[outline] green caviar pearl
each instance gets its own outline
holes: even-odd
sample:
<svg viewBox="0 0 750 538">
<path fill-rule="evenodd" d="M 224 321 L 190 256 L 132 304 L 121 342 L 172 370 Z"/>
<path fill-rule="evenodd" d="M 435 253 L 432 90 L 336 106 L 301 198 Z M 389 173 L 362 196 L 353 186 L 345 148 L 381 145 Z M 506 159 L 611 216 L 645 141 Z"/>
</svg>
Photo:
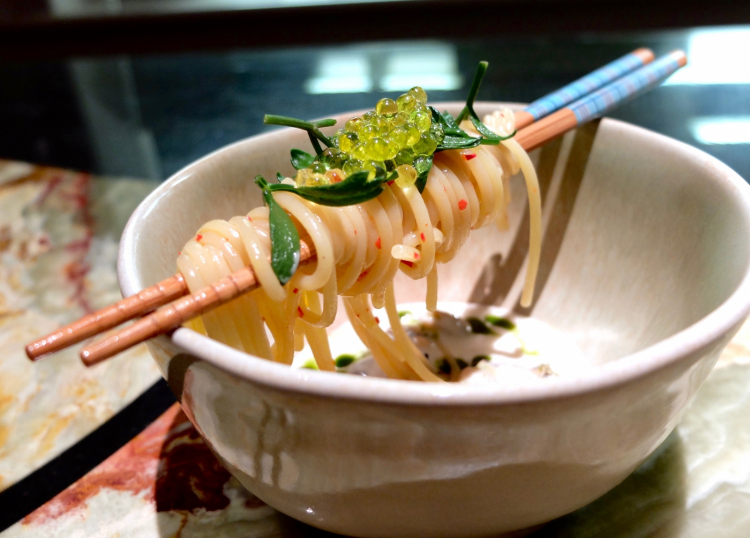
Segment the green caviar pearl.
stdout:
<svg viewBox="0 0 750 538">
<path fill-rule="evenodd" d="M 341 151 L 348 153 L 357 145 L 359 140 L 357 134 L 353 133 L 346 133 L 337 138 L 338 142 L 339 142 L 338 146 Z"/>
<path fill-rule="evenodd" d="M 366 148 L 367 141 L 357 145 L 352 152 L 353 157 L 358 160 L 364 160 L 368 159 Z"/>
<path fill-rule="evenodd" d="M 359 134 L 362 141 L 367 141 L 380 135 L 380 130 L 376 125 L 369 124 L 362 128 Z"/>
<path fill-rule="evenodd" d="M 377 131 L 379 135 L 383 135 L 387 134 L 390 128 L 388 120 L 383 116 L 377 116 L 371 120 L 369 125 L 374 127 Z"/>
<path fill-rule="evenodd" d="M 294 179 L 297 186 L 305 186 L 307 181 L 313 174 L 312 170 L 306 169 L 300 169 L 297 173 Z"/>
<path fill-rule="evenodd" d="M 377 137 L 368 141 L 365 148 L 368 158 L 379 161 L 389 158 L 388 142 L 384 138 Z"/>
<path fill-rule="evenodd" d="M 431 165 L 430 156 L 420 155 L 413 160 L 413 165 L 417 171 L 429 169 Z"/>
<path fill-rule="evenodd" d="M 401 148 L 401 146 L 393 140 L 391 139 L 387 141 L 387 154 L 386 159 L 393 159 Z"/>
<path fill-rule="evenodd" d="M 327 168 L 322 162 L 316 161 L 310 166 L 310 169 L 313 173 L 318 174 L 324 174 L 327 169 Z"/>
<path fill-rule="evenodd" d="M 427 133 L 423 133 L 419 141 L 413 146 L 413 150 L 420 155 L 432 155 L 437 147 L 437 143 L 433 136 Z"/>
<path fill-rule="evenodd" d="M 417 126 L 409 121 L 405 127 L 407 131 L 408 137 L 407 136 L 406 146 L 412 146 L 420 140 L 421 133 Z"/>
<path fill-rule="evenodd" d="M 368 123 L 377 115 L 374 111 L 369 111 L 362 115 L 362 117 L 363 123 L 367 124 Z"/>
<path fill-rule="evenodd" d="M 404 126 L 409 122 L 410 114 L 402 111 L 393 116 L 394 117 L 390 120 L 391 128 L 400 127 Z"/>
<path fill-rule="evenodd" d="M 347 121 L 345 125 L 345 131 L 357 133 L 361 128 L 364 124 L 362 118 L 358 117 L 354 117 Z"/>
<path fill-rule="evenodd" d="M 417 172 L 413 166 L 408 164 L 403 164 L 398 166 L 396 170 L 398 174 L 396 181 L 396 185 L 403 189 L 405 189 L 414 185 L 416 181 L 418 176 Z"/>
<path fill-rule="evenodd" d="M 412 151 L 408 149 L 401 149 L 397 154 L 394 159 L 394 160 L 397 165 L 410 164 L 414 161 L 414 155 Z"/>
<path fill-rule="evenodd" d="M 347 176 L 362 170 L 363 162 L 357 159 L 351 159 L 345 163 L 343 169 Z"/>
<path fill-rule="evenodd" d="M 430 127 L 428 132 L 435 138 L 438 143 L 442 142 L 445 135 L 444 130 L 442 125 L 438 123 L 433 123 Z"/>
<path fill-rule="evenodd" d="M 397 144 L 400 148 L 405 146 L 409 135 L 408 131 L 402 127 L 395 127 L 390 131 L 389 135 L 389 139 Z"/>
<path fill-rule="evenodd" d="M 384 98 L 379 101 L 376 105 L 375 110 L 377 114 L 384 115 L 389 115 L 396 114 L 399 110 L 396 102 L 388 98 Z"/>
<path fill-rule="evenodd" d="M 425 91 L 420 86 L 415 86 L 407 92 L 414 97 L 416 101 L 423 104 L 427 104 L 427 95 Z"/>
<path fill-rule="evenodd" d="M 377 160 L 371 160 L 364 161 L 362 169 L 369 171 L 368 180 L 373 180 L 376 174 L 377 168 L 380 168 L 385 171 L 386 170 L 386 166 L 384 162 Z"/>
<path fill-rule="evenodd" d="M 396 164 L 393 159 L 389 159 L 385 161 L 384 162 L 384 163 L 386 167 L 386 171 L 390 173 L 391 172 L 396 168 Z"/>
<path fill-rule="evenodd" d="M 314 173 L 308 177 L 305 182 L 305 186 L 309 186 L 311 187 L 329 185 L 329 180 L 325 175 L 318 173 Z"/>
<path fill-rule="evenodd" d="M 431 117 L 430 113 L 424 110 L 418 110 L 412 114 L 411 120 L 418 128 L 422 133 L 430 129 L 431 123 Z"/>
<path fill-rule="evenodd" d="M 398 110 L 407 113 L 411 113 L 413 110 L 417 102 L 415 97 L 408 93 L 402 95 L 398 98 L 396 102 L 398 107 Z"/>
</svg>

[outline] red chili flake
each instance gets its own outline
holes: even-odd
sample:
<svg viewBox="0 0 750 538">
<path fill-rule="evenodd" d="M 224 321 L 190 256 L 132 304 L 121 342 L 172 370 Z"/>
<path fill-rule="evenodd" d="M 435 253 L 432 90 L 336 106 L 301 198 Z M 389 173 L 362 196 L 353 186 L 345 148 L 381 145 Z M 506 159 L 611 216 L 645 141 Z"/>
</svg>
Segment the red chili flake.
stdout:
<svg viewBox="0 0 750 538">
<path fill-rule="evenodd" d="M 197 234 L 199 235 L 196 235 L 196 241 L 200 241 L 203 237 L 201 234 Z"/>
<path fill-rule="evenodd" d="M 177 253 L 179 254 L 177 255 L 181 255 L 181 251 Z"/>
<path fill-rule="evenodd" d="M 381 249 L 381 239 L 379 236 L 375 242 L 375 245 L 377 249 Z"/>
<path fill-rule="evenodd" d="M 420 237 L 423 242 L 426 241 L 426 238 L 424 233 L 422 233 L 421 232 Z"/>
<path fill-rule="evenodd" d="M 414 253 L 414 258 L 415 260 L 420 258 L 420 257 L 419 253 Z"/>
<path fill-rule="evenodd" d="M 251 216 L 250 218 L 249 216 L 247 217 L 248 221 L 251 221 L 252 222 Z"/>
<path fill-rule="evenodd" d="M 403 260 L 401 262 L 409 267 L 413 267 L 413 263 L 409 261 Z"/>
<path fill-rule="evenodd" d="M 300 306 L 298 306 L 298 313 L 300 318 L 304 317 L 304 313 Z"/>
<path fill-rule="evenodd" d="M 390 186 L 391 185 L 396 182 L 394 181 L 396 180 L 390 180 L 392 181 L 388 181 L 387 184 L 388 185 Z"/>
<path fill-rule="evenodd" d="M 380 323 L 379 317 L 376 316 L 374 319 L 375 319 L 376 323 L 380 324 L 378 323 Z"/>
<path fill-rule="evenodd" d="M 364 278 L 368 273 L 367 269 L 366 271 L 365 269 L 359 276 L 357 280 L 359 281 L 360 280 Z"/>
<path fill-rule="evenodd" d="M 465 199 L 461 199 L 458 203 L 459 210 L 463 211 L 466 207 L 467 207 L 468 203 Z"/>
<path fill-rule="evenodd" d="M 293 291 L 294 294 L 298 293 L 299 289 L 298 288 L 294 288 Z"/>
<path fill-rule="evenodd" d="M 354 233 L 356 235 L 357 235 L 357 231 L 355 228 Z"/>
<path fill-rule="evenodd" d="M 468 161 L 473 159 L 477 157 L 478 156 L 474 153 L 466 153 L 468 154 L 463 154 L 464 158 Z"/>
</svg>

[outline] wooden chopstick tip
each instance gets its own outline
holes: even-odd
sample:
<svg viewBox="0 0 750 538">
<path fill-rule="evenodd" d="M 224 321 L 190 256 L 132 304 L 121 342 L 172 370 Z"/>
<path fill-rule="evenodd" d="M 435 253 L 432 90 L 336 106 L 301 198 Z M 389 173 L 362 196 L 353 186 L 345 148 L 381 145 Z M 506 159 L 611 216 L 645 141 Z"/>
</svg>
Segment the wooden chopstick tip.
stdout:
<svg viewBox="0 0 750 538">
<path fill-rule="evenodd" d="M 640 58 L 645 65 L 651 62 L 655 59 L 655 54 L 650 48 L 643 47 L 636 50 L 632 53 Z"/>
<path fill-rule="evenodd" d="M 673 57 L 677 62 L 680 67 L 684 67 L 688 63 L 688 59 L 686 53 L 682 50 L 678 49 L 669 53 L 669 56 Z"/>
</svg>

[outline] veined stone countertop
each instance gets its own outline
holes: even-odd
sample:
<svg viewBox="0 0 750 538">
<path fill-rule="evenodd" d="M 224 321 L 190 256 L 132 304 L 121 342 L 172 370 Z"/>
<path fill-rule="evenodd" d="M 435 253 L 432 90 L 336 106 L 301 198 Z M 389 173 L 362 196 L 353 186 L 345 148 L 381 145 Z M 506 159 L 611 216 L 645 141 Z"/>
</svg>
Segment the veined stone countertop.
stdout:
<svg viewBox="0 0 750 538">
<path fill-rule="evenodd" d="M 86 174 L 10 161 L 0 161 L 0 492 L 20 480 L 81 439 L 128 404 L 159 378 L 159 373 L 144 346 L 139 346 L 106 363 L 87 370 L 78 359 L 80 344 L 36 363 L 30 363 L 23 349 L 26 344 L 87 313 L 120 299 L 115 269 L 118 242 L 125 222 L 138 203 L 155 187 L 155 183 L 137 180 L 96 178 Z"/>
</svg>

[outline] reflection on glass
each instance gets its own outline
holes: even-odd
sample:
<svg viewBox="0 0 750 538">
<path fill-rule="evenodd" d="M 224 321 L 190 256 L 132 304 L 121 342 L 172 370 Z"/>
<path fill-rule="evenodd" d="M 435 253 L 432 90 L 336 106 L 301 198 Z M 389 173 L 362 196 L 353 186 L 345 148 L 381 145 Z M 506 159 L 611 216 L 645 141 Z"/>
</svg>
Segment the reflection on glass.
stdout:
<svg viewBox="0 0 750 538">
<path fill-rule="evenodd" d="M 688 123 L 688 127 L 693 137 L 699 142 L 703 144 L 750 144 L 750 116 L 708 116 L 694 118 Z"/>
<path fill-rule="evenodd" d="M 461 87 L 463 80 L 458 71 L 458 61 L 456 47 L 442 43 L 424 43 L 416 45 L 401 44 L 388 46 L 362 46 L 327 52 L 321 55 L 317 62 L 314 76 L 305 81 L 305 91 L 310 94 L 354 93 L 377 90 L 384 91 L 404 91 L 416 86 L 420 86 L 427 90 L 455 90 Z"/>
<path fill-rule="evenodd" d="M 689 84 L 750 84 L 750 63 L 746 57 L 750 49 L 750 27 L 727 27 L 728 28 L 694 30 L 689 34 L 687 45 L 688 65 L 677 73 L 667 81 L 666 85 Z"/>
</svg>

